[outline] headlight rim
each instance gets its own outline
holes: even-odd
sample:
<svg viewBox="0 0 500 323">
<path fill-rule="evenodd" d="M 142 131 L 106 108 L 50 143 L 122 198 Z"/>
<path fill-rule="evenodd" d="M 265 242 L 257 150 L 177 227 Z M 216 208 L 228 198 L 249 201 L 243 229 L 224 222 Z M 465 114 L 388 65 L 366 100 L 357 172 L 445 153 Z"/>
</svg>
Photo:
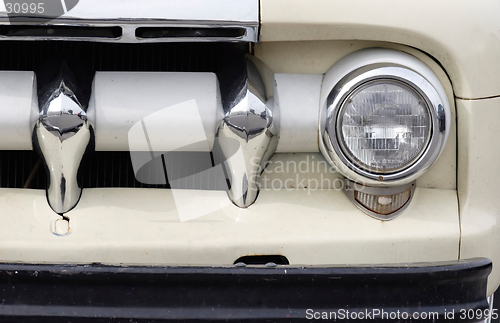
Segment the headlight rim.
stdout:
<svg viewBox="0 0 500 323">
<path fill-rule="evenodd" d="M 371 185 L 402 185 L 412 181 L 418 177 L 433 164 L 443 150 L 447 135 L 449 131 L 445 118 L 449 118 L 444 108 L 445 104 L 434 85 L 417 71 L 403 65 L 390 63 L 372 64 L 363 66 L 349 73 L 340 79 L 327 96 L 326 105 L 326 121 L 323 132 L 323 142 L 330 160 L 340 173 L 354 181 Z M 424 99 L 430 118 L 430 136 L 426 145 L 417 158 L 412 159 L 411 163 L 399 170 L 393 172 L 381 173 L 370 172 L 357 165 L 348 157 L 341 147 L 342 135 L 338 130 L 338 126 L 340 119 L 340 113 L 345 105 L 346 99 L 367 82 L 375 82 L 384 80 L 396 80 L 411 88 Z"/>
<path fill-rule="evenodd" d="M 336 137 L 340 147 L 344 155 L 353 164 L 369 173 L 379 176 L 385 176 L 391 174 L 400 172 L 410 167 L 422 157 L 426 152 L 431 141 L 433 128 L 432 115 L 429 99 L 418 89 L 411 85 L 405 80 L 399 78 L 387 77 L 382 78 L 373 78 L 364 82 L 362 82 L 349 93 L 343 100 L 338 110 L 336 120 Z M 430 122 L 426 137 L 426 141 L 423 147 L 416 156 L 415 156 L 404 165 L 400 167 L 386 171 L 379 171 L 373 170 L 366 166 L 360 161 L 350 152 L 342 132 L 342 125 L 343 113 L 345 110 L 350 99 L 359 91 L 371 85 L 379 84 L 381 83 L 385 84 L 392 83 L 402 87 L 406 87 L 417 94 L 421 100 L 425 102 L 425 111 Z"/>
</svg>

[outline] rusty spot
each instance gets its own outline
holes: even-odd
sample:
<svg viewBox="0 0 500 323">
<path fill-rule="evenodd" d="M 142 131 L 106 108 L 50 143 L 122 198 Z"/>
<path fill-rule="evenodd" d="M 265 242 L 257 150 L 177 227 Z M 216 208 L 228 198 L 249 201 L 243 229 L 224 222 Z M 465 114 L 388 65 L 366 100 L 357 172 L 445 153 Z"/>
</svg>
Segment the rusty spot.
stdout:
<svg viewBox="0 0 500 323">
<path fill-rule="evenodd" d="M 383 176 L 379 176 L 378 180 L 379 179 L 381 181 L 383 181 Z"/>
<path fill-rule="evenodd" d="M 66 236 L 70 234 L 71 233 L 70 220 L 67 216 L 61 215 L 61 218 L 56 220 L 54 223 L 54 231 L 53 233 L 58 236 Z"/>
</svg>

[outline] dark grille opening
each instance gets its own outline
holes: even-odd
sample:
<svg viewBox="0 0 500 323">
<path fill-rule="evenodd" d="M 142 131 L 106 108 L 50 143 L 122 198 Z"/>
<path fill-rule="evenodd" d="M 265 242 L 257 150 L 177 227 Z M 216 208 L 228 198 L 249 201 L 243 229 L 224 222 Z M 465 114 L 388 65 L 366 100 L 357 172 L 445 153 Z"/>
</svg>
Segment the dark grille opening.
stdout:
<svg viewBox="0 0 500 323">
<path fill-rule="evenodd" d="M 58 55 L 62 55 L 78 61 L 93 71 L 131 71 L 213 72 L 217 73 L 225 60 L 224 56 L 238 55 L 247 52 L 248 45 L 227 43 L 158 43 L 136 44 L 102 43 L 66 41 L 0 41 L 0 52 L 2 56 L 0 63 L 0 70 L 8 70 L 31 71 L 37 70 L 46 60 Z M 83 188 L 104 187 L 170 188 L 169 184 L 159 185 L 150 185 L 138 182 L 135 178 L 129 152 L 95 152 L 91 156 L 86 166 L 79 171 L 79 181 Z M 9 188 L 23 188 L 38 159 L 37 153 L 32 151 L 0 151 L 0 187 Z M 45 168 L 42 164 L 31 180 L 29 187 L 33 189 L 45 189 L 47 182 Z"/>
<path fill-rule="evenodd" d="M 94 152 L 79 173 L 79 184 L 84 188 L 115 187 L 148 188 L 170 188 L 170 185 L 148 185 L 137 181 L 135 178 L 129 152 Z M 47 184 L 47 177 L 45 168 L 42 164 L 36 171 L 34 169 L 39 157 L 37 153 L 33 151 L 0 151 L 0 187 L 5 188 L 23 188 L 27 183 L 29 176 L 33 172 L 33 178 L 31 179 L 27 188 L 36 189 L 45 189 Z"/>
<path fill-rule="evenodd" d="M 137 188 L 170 188 L 169 184 L 163 185 L 152 185 L 142 183 L 136 180 L 129 152 L 94 152 L 79 173 L 79 184 L 84 188 L 122 187 Z M 152 177 L 161 176 L 165 176 L 162 174 L 151 174 Z"/>
<path fill-rule="evenodd" d="M 189 176 L 204 171 L 213 166 L 210 153 L 202 152 L 175 152 L 164 155 L 163 159 L 169 169 L 168 173 L 175 182 L 169 183 L 163 167 L 155 167 L 154 163 L 147 164 L 140 175 L 136 177 L 132 163 L 130 152 L 94 152 L 88 159 L 78 174 L 79 185 L 84 188 L 104 188 L 108 187 L 129 188 L 164 188 L 214 190 L 226 190 L 226 184 L 222 174 L 208 173 L 204 176 L 200 176 L 195 182 Z M 41 164 L 37 165 L 39 158 L 37 153 L 33 151 L 0 151 L 0 188 L 20 188 L 45 189 L 47 184 L 46 168 Z M 165 184 L 150 184 L 161 182 Z M 206 178 L 211 176 L 217 178 Z"/>
<path fill-rule="evenodd" d="M 19 70 L 32 71 L 36 70 L 49 59 L 56 56 L 65 56 L 78 61 L 83 66 L 95 71 L 162 71 L 185 72 L 218 72 L 221 65 L 224 60 L 223 55 L 231 55 L 231 52 L 239 53 L 247 51 L 247 46 L 242 44 L 222 43 L 155 43 L 133 44 L 66 41 L 0 41 L 0 52 L 2 56 L 0 63 L 0 70 Z"/>
<path fill-rule="evenodd" d="M 31 172 L 39 159 L 38 154 L 33 151 L 0 151 L 0 187 L 5 188 L 23 188 L 26 183 Z M 43 167 L 39 167 L 33 178 L 32 177 L 30 188 L 43 189 L 46 187 L 46 176 Z"/>
<path fill-rule="evenodd" d="M 205 28 L 183 27 L 141 27 L 136 29 L 135 33 L 137 38 L 151 39 L 158 38 L 207 38 L 211 37 L 216 38 L 236 38 L 244 36 L 247 31 L 243 28 L 228 27 L 224 28 L 223 27 L 215 28 Z"/>
<path fill-rule="evenodd" d="M 225 190 L 226 186 L 223 174 L 205 174 L 206 176 L 198 176 L 194 182 L 190 175 L 201 173 L 212 167 L 213 163 L 210 153 L 204 152 L 171 152 L 166 154 L 160 155 L 142 167 L 136 176 L 134 172 L 132 161 L 134 154 L 143 154 L 150 155 L 150 152 L 133 153 L 127 152 L 94 152 L 79 173 L 79 182 L 82 188 L 120 187 L 139 188 L 164 188 L 187 189 L 214 190 Z M 164 173 L 168 169 L 168 176 Z M 214 178 L 206 178 L 211 175 Z"/>
<path fill-rule="evenodd" d="M 237 259 L 234 263 L 234 264 L 243 263 L 247 265 L 265 265 L 269 263 L 273 263 L 277 265 L 288 265 L 290 264 L 288 260 L 285 256 L 279 255 L 255 255 L 251 256 L 244 256 Z"/>
<path fill-rule="evenodd" d="M 0 35 L 8 37 L 39 37 L 48 38 L 52 37 L 79 38 L 104 38 L 115 39 L 122 36 L 122 27 L 97 27 L 75 26 L 41 25 L 0 25 Z"/>
</svg>

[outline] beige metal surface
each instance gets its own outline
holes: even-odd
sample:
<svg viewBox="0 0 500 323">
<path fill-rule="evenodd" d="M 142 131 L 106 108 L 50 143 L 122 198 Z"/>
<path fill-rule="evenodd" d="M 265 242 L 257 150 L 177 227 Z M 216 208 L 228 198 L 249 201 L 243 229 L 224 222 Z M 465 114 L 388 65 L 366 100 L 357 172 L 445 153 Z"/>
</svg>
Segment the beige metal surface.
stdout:
<svg viewBox="0 0 500 323">
<path fill-rule="evenodd" d="M 48 206 L 44 191 L 28 190 L 0 189 L 0 203 L 2 207 L 0 219 L 0 258 L 5 262 L 56 263 L 85 263 L 98 262 L 110 264 L 182 264 L 195 265 L 230 264 L 243 255 L 276 254 L 286 255 L 292 265 L 373 264 L 454 260 L 458 258 L 459 227 L 456 195 L 454 191 L 422 189 L 418 187 L 412 204 L 401 216 L 389 223 L 376 220 L 360 212 L 340 191 L 330 190 L 262 190 L 257 204 L 245 210 L 229 205 L 208 215 L 181 223 L 171 190 L 139 189 L 85 189 L 81 201 L 74 210 L 68 213 L 72 233 L 67 236 L 57 236 L 52 233 L 55 216 Z M 227 201 L 226 192 L 220 192 L 209 197 Z M 206 192 L 191 191 L 194 198 L 201 199 Z"/>
<path fill-rule="evenodd" d="M 450 76 L 457 96 L 464 98 L 481 98 L 500 95 L 500 63 L 498 59 L 500 52 L 500 20 L 497 15 L 500 10 L 500 2 L 493 0 L 468 1 L 464 0 L 444 0 L 440 1 L 426 0 L 409 3 L 405 1 L 391 0 L 372 1 L 360 0 L 345 1 L 341 0 L 313 0 L 309 1 L 297 0 L 261 0 L 261 42 L 286 41 L 329 40 L 359 40 L 382 41 L 404 44 L 422 50 L 438 60 Z"/>
<path fill-rule="evenodd" d="M 498 126 L 500 118 L 500 98 L 495 99 L 472 101 L 457 100 L 458 124 L 458 191 L 459 195 L 462 238 L 461 245 L 461 259 L 481 256 L 490 258 L 493 262 L 493 270 L 489 277 L 488 295 L 494 292 L 500 283 L 500 169 L 499 165 L 500 155 L 500 144 Z"/>
</svg>

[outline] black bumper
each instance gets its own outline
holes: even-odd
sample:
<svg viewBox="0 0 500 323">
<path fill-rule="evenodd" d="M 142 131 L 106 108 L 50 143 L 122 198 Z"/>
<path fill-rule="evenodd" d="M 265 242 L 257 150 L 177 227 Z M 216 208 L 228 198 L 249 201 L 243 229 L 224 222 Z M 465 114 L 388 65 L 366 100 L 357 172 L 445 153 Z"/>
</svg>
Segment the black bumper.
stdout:
<svg viewBox="0 0 500 323">
<path fill-rule="evenodd" d="M 378 309 L 383 316 L 374 317 L 370 315 L 362 320 L 376 319 L 390 322 L 399 310 L 399 318 L 393 321 L 412 321 L 411 316 L 423 313 L 438 313 L 438 320 L 444 320 L 445 314 L 454 312 L 454 320 L 462 322 L 474 320 L 460 320 L 460 311 L 472 309 L 484 310 L 488 308 L 486 297 L 487 278 L 491 270 L 491 262 L 487 259 L 473 259 L 456 262 L 402 266 L 352 267 L 303 267 L 279 266 L 275 268 L 255 267 L 139 267 L 45 265 L 0 264 L 0 322 L 160 322 L 164 320 L 183 321 L 209 320 L 213 321 L 250 322 L 254 321 L 277 322 L 314 321 L 313 317 L 327 313 L 333 322 L 332 313 L 352 315 L 345 318 L 337 317 L 337 322 L 347 322 L 355 318 L 353 312 L 366 314 Z"/>
</svg>

